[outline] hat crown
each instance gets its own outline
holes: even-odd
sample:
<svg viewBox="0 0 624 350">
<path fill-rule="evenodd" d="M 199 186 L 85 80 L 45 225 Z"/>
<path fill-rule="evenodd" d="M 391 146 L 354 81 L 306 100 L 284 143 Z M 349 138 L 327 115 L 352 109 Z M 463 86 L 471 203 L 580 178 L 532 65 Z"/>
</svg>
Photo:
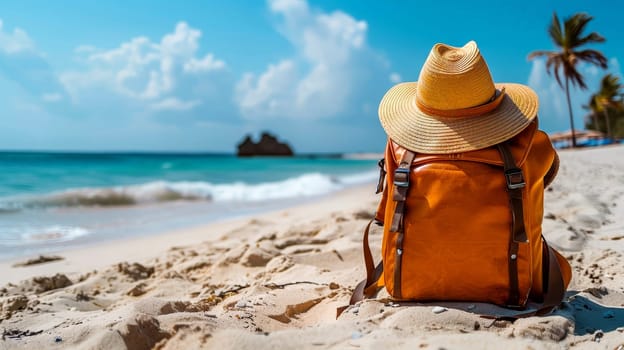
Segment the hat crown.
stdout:
<svg viewBox="0 0 624 350">
<path fill-rule="evenodd" d="M 496 92 L 495 86 L 488 67 L 474 41 L 470 41 L 464 47 L 455 47 L 439 43 L 433 47 L 420 73 L 418 81 L 417 98 L 419 103 L 431 108 L 441 110 L 455 110 L 478 106 L 486 103 L 492 99 Z"/>
</svg>

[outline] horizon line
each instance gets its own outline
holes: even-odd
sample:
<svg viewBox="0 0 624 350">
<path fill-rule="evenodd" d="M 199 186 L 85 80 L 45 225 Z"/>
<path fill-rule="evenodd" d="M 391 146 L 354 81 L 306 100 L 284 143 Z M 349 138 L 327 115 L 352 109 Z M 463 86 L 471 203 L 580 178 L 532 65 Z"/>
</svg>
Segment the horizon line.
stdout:
<svg viewBox="0 0 624 350">
<path fill-rule="evenodd" d="M 41 150 L 33 149 L 29 150 L 25 149 L 0 149 L 0 153 L 44 154 L 78 154 L 76 155 L 103 154 L 148 155 L 150 154 L 155 155 L 159 154 L 162 155 L 166 154 L 171 155 L 230 155 L 236 156 L 236 152 L 214 151 L 160 150 Z M 365 151 L 359 151 L 357 152 L 295 152 L 293 157 L 304 156 L 309 156 L 322 155 L 329 156 L 359 154 L 377 153 L 379 152 Z"/>
</svg>

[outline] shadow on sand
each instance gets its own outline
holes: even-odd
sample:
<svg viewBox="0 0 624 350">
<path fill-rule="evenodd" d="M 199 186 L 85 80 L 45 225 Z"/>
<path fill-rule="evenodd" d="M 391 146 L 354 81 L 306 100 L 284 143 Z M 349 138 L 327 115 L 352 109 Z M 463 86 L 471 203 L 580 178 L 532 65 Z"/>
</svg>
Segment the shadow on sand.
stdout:
<svg viewBox="0 0 624 350">
<path fill-rule="evenodd" d="M 575 294 L 570 297 L 568 304 L 573 308 L 575 323 L 575 335 L 581 335 L 592 334 L 597 330 L 601 330 L 604 332 L 609 332 L 624 326 L 624 308 L 620 307 L 602 305 L 595 301 L 581 294 Z"/>
<path fill-rule="evenodd" d="M 587 290 L 583 292 L 575 291 L 569 291 L 566 295 L 567 302 L 563 303 L 560 308 L 553 313 L 544 316 L 550 316 L 555 315 L 564 317 L 574 324 L 574 334 L 578 336 L 593 334 L 598 330 L 605 332 L 610 332 L 620 328 L 624 328 L 624 307 L 610 306 L 601 304 L 594 299 L 601 299 L 609 293 L 605 291 L 603 292 L 597 290 Z M 400 306 L 429 306 L 427 307 L 439 306 L 462 311 L 482 316 L 487 315 L 486 318 L 495 318 L 506 319 L 512 321 L 520 315 L 536 309 L 536 304 L 529 303 L 526 309 L 522 310 L 514 310 L 500 307 L 492 304 L 482 303 L 456 302 L 440 302 L 424 303 L 400 301 L 398 302 L 394 301 L 393 303 Z M 393 302 L 386 298 L 383 302 Z"/>
</svg>

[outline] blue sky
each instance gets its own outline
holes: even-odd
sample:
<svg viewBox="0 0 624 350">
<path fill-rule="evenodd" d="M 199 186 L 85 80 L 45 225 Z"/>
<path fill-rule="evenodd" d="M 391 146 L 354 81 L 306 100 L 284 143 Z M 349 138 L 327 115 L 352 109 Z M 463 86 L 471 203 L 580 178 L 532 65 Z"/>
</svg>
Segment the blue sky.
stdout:
<svg viewBox="0 0 624 350">
<path fill-rule="evenodd" d="M 595 17 L 588 29 L 604 35 L 608 42 L 596 46 L 610 59 L 609 71 L 621 76 L 620 64 L 624 54 L 624 27 L 621 16 L 624 6 L 618 2 L 580 1 L 470 1 L 309 1 L 299 0 L 231 1 L 17 1 L 0 1 L 0 150 L 76 150 L 209 151 L 232 152 L 245 133 L 271 129 L 301 152 L 343 152 L 380 151 L 386 139 L 375 112 L 382 95 L 397 81 L 415 81 L 428 52 L 436 41 L 458 46 L 475 39 L 490 68 L 495 81 L 529 84 L 540 96 L 540 126 L 548 132 L 569 129 L 564 93 L 545 72 L 543 61 L 528 61 L 526 57 L 532 50 L 554 48 L 546 32 L 554 10 L 563 18 L 581 10 Z M 582 128 L 585 112 L 582 108 L 606 71 L 581 65 L 590 90 L 572 92 L 576 124 Z"/>
</svg>

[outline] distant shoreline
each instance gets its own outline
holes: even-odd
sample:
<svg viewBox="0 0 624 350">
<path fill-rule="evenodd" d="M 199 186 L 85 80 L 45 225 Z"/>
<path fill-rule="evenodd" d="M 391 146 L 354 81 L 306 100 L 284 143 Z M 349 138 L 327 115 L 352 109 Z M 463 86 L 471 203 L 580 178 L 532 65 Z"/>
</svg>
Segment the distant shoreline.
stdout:
<svg viewBox="0 0 624 350">
<path fill-rule="evenodd" d="M 342 158 L 344 159 L 365 160 L 378 160 L 384 157 L 384 153 L 345 153 L 347 154 L 343 154 Z"/>
<path fill-rule="evenodd" d="M 184 156 L 195 157 L 207 156 L 230 157 L 236 157 L 236 153 L 230 152 L 176 151 L 65 151 L 61 150 L 59 151 L 53 150 L 49 151 L 29 150 L 0 150 L 0 155 L 8 155 L 12 154 L 27 155 L 71 155 L 75 156 L 104 155 L 122 155 L 126 156 L 130 155 L 151 156 Z M 384 156 L 382 153 L 366 152 L 337 152 L 333 153 L 325 152 L 306 152 L 304 153 L 297 153 L 292 156 L 286 158 L 332 158 L 355 159 L 376 159 Z M 250 157 L 253 158 L 285 158 L 283 157 L 260 156 Z"/>
</svg>

